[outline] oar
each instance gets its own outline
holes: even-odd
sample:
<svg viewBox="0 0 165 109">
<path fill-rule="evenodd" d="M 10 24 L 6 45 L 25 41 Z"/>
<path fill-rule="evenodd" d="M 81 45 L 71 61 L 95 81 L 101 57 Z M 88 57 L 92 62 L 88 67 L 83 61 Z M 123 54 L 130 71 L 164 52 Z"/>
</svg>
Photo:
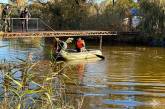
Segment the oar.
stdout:
<svg viewBox="0 0 165 109">
<path fill-rule="evenodd" d="M 93 54 L 95 55 L 103 60 L 105 59 L 105 57 L 101 55 L 97 54 Z M 84 51 L 88 53 L 88 50 Z"/>
<path fill-rule="evenodd" d="M 105 59 L 105 57 L 101 55 L 95 54 L 95 55 L 103 60 Z"/>
</svg>

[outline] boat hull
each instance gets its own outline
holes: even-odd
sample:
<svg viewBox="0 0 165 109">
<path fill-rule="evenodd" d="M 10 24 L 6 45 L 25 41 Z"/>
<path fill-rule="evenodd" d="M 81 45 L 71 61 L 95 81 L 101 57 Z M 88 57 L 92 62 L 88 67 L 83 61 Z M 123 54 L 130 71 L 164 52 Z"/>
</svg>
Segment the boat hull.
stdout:
<svg viewBox="0 0 165 109">
<path fill-rule="evenodd" d="M 71 51 L 70 52 L 64 51 L 62 50 L 60 53 L 60 54 L 59 58 L 63 58 L 65 60 L 69 60 L 67 61 L 73 60 L 77 60 L 88 59 L 97 58 L 101 58 L 98 56 L 102 56 L 102 52 L 99 50 L 89 50 L 82 52 L 77 52 L 73 51 L 75 52 Z"/>
</svg>

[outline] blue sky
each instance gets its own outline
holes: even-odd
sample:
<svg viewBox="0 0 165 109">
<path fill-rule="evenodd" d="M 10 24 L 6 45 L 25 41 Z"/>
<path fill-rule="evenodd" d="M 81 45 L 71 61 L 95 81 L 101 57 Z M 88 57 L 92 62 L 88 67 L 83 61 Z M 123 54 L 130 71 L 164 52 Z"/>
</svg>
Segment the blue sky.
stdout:
<svg viewBox="0 0 165 109">
<path fill-rule="evenodd" d="M 0 0 L 0 3 L 8 3 L 8 0 Z"/>
<path fill-rule="evenodd" d="M 100 3 L 105 0 L 94 0 L 98 3 Z"/>
</svg>

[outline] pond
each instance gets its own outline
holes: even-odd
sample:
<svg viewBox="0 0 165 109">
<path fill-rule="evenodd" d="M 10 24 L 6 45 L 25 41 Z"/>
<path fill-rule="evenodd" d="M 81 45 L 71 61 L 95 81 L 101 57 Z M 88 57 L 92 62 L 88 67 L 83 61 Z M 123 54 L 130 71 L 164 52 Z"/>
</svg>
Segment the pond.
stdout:
<svg viewBox="0 0 165 109">
<path fill-rule="evenodd" d="M 84 96 L 83 104 L 81 109 L 105 109 L 109 108 L 120 109 L 132 109 L 136 108 L 143 109 L 164 109 L 165 105 L 165 65 L 165 48 L 149 47 L 140 47 L 125 45 L 109 45 L 107 44 L 103 46 L 102 51 L 105 57 L 105 60 L 97 60 L 75 61 L 63 63 L 66 67 L 63 71 L 68 78 L 69 79 L 65 79 L 66 93 L 66 99 L 71 102 L 76 107 L 80 96 Z M 0 41 L 0 46 L 2 46 L 0 49 L 0 59 L 13 60 L 17 60 L 15 57 L 24 59 L 27 58 L 28 54 L 31 53 L 33 54 L 33 60 L 49 60 L 49 55 L 51 45 L 45 43 L 43 39 L 27 40 L 6 40 Z M 97 48 L 99 47 L 89 43 L 87 48 Z"/>
</svg>

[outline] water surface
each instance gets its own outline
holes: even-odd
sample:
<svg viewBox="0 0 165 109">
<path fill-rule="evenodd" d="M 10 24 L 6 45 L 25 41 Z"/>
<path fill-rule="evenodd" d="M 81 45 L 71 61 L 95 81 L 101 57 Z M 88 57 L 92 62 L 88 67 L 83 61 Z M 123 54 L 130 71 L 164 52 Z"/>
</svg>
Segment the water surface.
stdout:
<svg viewBox="0 0 165 109">
<path fill-rule="evenodd" d="M 71 102 L 77 107 L 79 100 L 78 102 L 80 96 L 84 96 L 84 100 L 83 104 L 82 109 L 140 109 L 165 109 L 165 66 L 165 48 L 147 47 L 125 46 L 121 45 L 119 46 L 103 45 L 103 53 L 106 59 L 102 61 L 98 60 L 74 61 L 65 63 L 66 68 L 63 72 L 71 79 L 65 79 L 66 88 L 67 100 Z M 39 39 L 36 41 L 27 41 L 21 40 L 7 41 L 0 41 L 0 45 L 5 47 L 0 47 L 0 59 L 4 59 L 11 60 L 16 59 L 15 57 L 26 59 L 29 52 L 33 54 L 33 60 L 49 60 L 48 55 L 50 50 L 50 45 L 43 43 L 43 39 Z M 98 48 L 98 46 L 91 46 L 94 44 L 88 44 L 88 48 Z"/>
<path fill-rule="evenodd" d="M 81 62 L 72 66 L 71 69 L 72 69 L 68 74 L 73 80 L 79 82 L 78 86 L 72 85 L 75 83 L 65 82 L 68 83 L 68 93 L 74 96 L 82 93 L 85 97 L 83 108 L 86 109 L 104 109 L 111 108 L 109 109 L 115 108 L 119 109 L 120 108 L 132 109 L 136 108 L 143 109 L 164 109 L 165 107 L 164 100 L 165 102 L 165 66 L 164 68 L 165 62 L 165 49 L 163 48 L 138 47 L 125 46 L 103 46 L 103 53 L 106 58 L 104 61 L 87 62 Z"/>
</svg>

